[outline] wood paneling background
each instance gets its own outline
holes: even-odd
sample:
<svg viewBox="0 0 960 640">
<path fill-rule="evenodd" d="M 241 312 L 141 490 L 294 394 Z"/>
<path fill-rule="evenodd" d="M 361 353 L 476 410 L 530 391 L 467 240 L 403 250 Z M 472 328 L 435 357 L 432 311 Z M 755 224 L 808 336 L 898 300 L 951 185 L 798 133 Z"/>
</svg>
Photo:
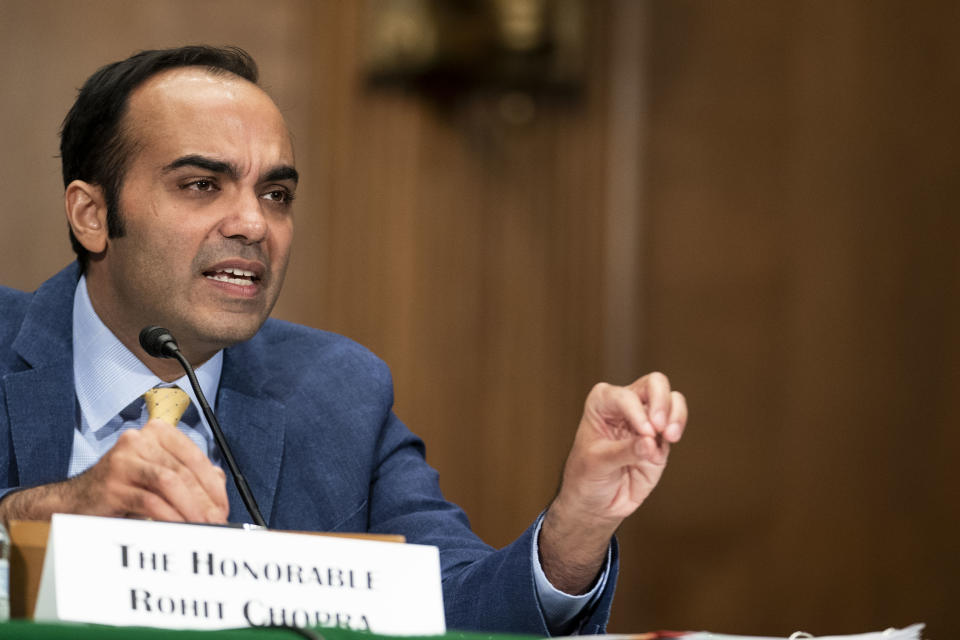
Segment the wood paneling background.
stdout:
<svg viewBox="0 0 960 640">
<path fill-rule="evenodd" d="M 201 41 L 239 44 L 253 53 L 294 134 L 302 183 L 293 264 L 276 315 L 350 335 L 383 356 L 395 372 L 398 414 L 425 439 L 447 495 L 465 507 L 479 532 L 491 543 L 505 545 L 550 501 L 587 389 L 602 377 L 624 382 L 627 371 L 665 370 L 688 395 L 694 419 L 657 493 L 622 530 L 623 563 L 611 631 L 694 627 L 755 634 L 851 632 L 927 620 L 932 638 L 958 636 L 960 625 L 949 617 L 960 566 L 960 422 L 954 399 L 960 389 L 958 326 L 957 109 L 960 104 L 960 15 L 953 2 L 892 0 L 795 3 L 609 0 L 587 2 L 588 80 L 582 101 L 570 105 L 539 104 L 533 123 L 510 127 L 497 116 L 495 95 L 477 95 L 445 111 L 411 93 L 369 91 L 361 77 L 364 4 L 329 0 L 127 2 L 120 0 L 0 0 L 0 169 L 6 193 L 0 247 L 0 283 L 31 289 L 71 258 L 62 212 L 56 130 L 82 80 L 98 66 L 139 49 Z"/>
<path fill-rule="evenodd" d="M 957 178 L 960 168 L 956 116 L 960 100 L 960 15 L 956 4 L 935 2 L 797 2 L 653 2 L 649 15 L 646 150 L 643 366 L 668 369 L 691 397 L 694 418 L 687 441 L 675 453 L 668 479 L 643 514 L 627 526 L 628 537 L 650 542 L 631 551 L 641 557 L 624 584 L 661 628 L 688 627 L 771 634 L 803 629 L 819 635 L 928 620 L 931 638 L 956 637 L 960 626 L 951 616 L 960 569 L 960 425 L 955 400 L 960 387 L 957 332 L 960 265 Z"/>
</svg>

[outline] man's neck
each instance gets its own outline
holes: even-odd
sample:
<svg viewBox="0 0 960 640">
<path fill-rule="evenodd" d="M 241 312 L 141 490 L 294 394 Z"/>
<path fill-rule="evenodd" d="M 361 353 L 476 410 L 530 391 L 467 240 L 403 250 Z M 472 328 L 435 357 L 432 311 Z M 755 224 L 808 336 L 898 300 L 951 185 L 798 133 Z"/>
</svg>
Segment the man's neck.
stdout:
<svg viewBox="0 0 960 640">
<path fill-rule="evenodd" d="M 160 358 L 151 356 L 144 351 L 139 342 L 139 331 L 135 343 L 132 345 L 123 337 L 115 333 L 120 341 L 158 377 L 165 382 L 173 382 L 184 375 L 184 369 L 178 360 L 174 358 Z M 216 350 L 199 357 L 191 357 L 189 351 L 181 344 L 181 352 L 193 368 L 200 367 L 216 354 Z"/>
<path fill-rule="evenodd" d="M 154 358 L 146 354 L 141 355 L 142 352 L 134 352 L 154 374 L 164 382 L 173 382 L 184 375 L 184 371 L 181 365 L 175 359 L 166 359 Z"/>
<path fill-rule="evenodd" d="M 134 326 L 111 313 L 110 305 L 99 304 L 99 298 L 96 286 L 87 275 L 88 297 L 95 313 L 103 323 L 125 347 L 139 359 L 152 373 L 165 382 L 171 382 L 178 379 L 184 375 L 184 370 L 175 358 L 158 358 L 147 353 L 140 344 L 139 336 L 142 326 Z M 198 348 L 194 345 L 184 343 L 179 345 L 182 353 L 194 368 L 201 366 L 218 352 L 220 348 Z"/>
</svg>

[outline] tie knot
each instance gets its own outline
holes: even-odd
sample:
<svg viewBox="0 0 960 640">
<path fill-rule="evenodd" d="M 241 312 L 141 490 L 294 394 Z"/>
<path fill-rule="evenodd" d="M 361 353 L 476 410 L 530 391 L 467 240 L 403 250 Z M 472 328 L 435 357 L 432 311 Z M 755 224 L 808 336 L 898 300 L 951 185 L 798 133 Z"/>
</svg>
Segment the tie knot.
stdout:
<svg viewBox="0 0 960 640">
<path fill-rule="evenodd" d="M 148 412 L 149 419 L 160 419 L 173 426 L 177 425 L 181 417 L 190 404 L 190 398 L 184 391 L 177 387 L 157 387 L 149 390 L 143 394 Z"/>
</svg>

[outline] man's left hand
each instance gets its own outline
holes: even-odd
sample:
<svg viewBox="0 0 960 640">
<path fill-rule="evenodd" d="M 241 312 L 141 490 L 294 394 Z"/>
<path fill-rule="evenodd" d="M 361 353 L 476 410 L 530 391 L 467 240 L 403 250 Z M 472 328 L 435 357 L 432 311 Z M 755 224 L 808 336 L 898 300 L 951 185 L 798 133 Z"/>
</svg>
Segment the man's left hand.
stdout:
<svg viewBox="0 0 960 640">
<path fill-rule="evenodd" d="M 665 468 L 671 444 L 678 442 L 682 436 L 687 422 L 687 405 L 682 393 L 672 391 L 667 377 L 659 373 L 650 373 L 624 388 L 601 383 L 596 385 L 588 396 L 572 449 L 566 463 L 560 491 L 545 515 L 539 541 L 541 564 L 550 582 L 561 591 L 574 594 L 588 591 L 603 563 L 611 536 L 623 520 L 635 511 L 657 484 Z"/>
</svg>

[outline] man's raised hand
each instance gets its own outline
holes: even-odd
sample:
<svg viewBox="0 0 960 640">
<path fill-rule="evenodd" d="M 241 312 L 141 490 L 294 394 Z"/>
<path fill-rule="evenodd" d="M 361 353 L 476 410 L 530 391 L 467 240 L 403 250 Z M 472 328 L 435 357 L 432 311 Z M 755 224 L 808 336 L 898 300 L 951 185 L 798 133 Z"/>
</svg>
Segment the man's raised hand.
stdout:
<svg viewBox="0 0 960 640">
<path fill-rule="evenodd" d="M 651 373 L 624 387 L 600 383 L 589 393 L 572 448 L 565 465 L 561 487 L 545 516 L 539 539 L 542 566 L 548 578 L 557 588 L 570 593 L 580 593 L 589 588 L 603 563 L 610 538 L 622 521 L 636 510 L 657 484 L 664 470 L 671 445 L 679 441 L 685 429 L 688 413 L 684 396 L 671 388 L 668 378 L 660 373 Z"/>
</svg>

